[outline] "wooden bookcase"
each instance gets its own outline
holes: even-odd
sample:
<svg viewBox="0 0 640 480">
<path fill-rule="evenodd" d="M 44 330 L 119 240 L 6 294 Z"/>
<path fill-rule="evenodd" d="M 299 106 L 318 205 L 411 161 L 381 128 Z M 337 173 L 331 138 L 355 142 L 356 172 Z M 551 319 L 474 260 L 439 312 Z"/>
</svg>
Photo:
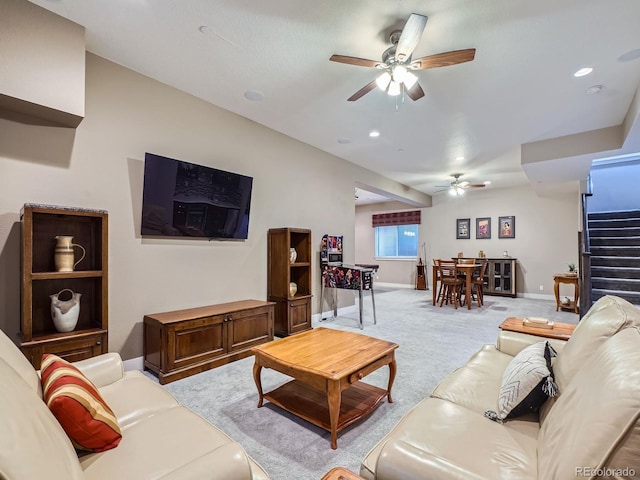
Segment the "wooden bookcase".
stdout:
<svg viewBox="0 0 640 480">
<path fill-rule="evenodd" d="M 312 267 L 311 259 L 312 254 L 311 231 L 307 229 L 293 228 L 278 228 L 268 230 L 268 300 L 276 302 L 274 323 L 276 335 L 281 337 L 311 329 Z M 295 248 L 297 255 L 296 262 L 290 263 L 290 248 Z M 290 295 L 290 282 L 297 283 L 297 291 L 294 296 Z"/>
<path fill-rule="evenodd" d="M 21 349 L 35 368 L 40 368 L 42 353 L 53 353 L 71 361 L 82 360 L 108 351 L 108 216 L 107 211 L 32 204 L 25 204 L 21 211 L 22 238 L 21 267 L 22 278 L 21 293 Z M 74 331 L 61 333 L 55 329 L 51 315 L 51 300 L 49 296 L 65 289 L 69 289 L 81 294 L 79 318 Z M 73 236 L 74 242 L 83 246 L 86 252 L 85 257 L 72 272 L 57 272 L 54 265 L 54 251 L 58 234 Z"/>
</svg>

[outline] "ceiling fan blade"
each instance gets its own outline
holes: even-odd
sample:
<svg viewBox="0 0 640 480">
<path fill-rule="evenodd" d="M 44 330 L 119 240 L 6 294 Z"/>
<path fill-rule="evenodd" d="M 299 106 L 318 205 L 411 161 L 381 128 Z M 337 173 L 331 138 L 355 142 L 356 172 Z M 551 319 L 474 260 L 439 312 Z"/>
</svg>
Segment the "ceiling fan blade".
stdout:
<svg viewBox="0 0 640 480">
<path fill-rule="evenodd" d="M 362 97 L 363 96 L 368 93 L 376 87 L 376 81 L 374 78 L 374 80 L 365 86 L 348 98 L 348 101 L 355 101 Z"/>
<path fill-rule="evenodd" d="M 395 57 L 397 61 L 402 62 L 406 60 L 411 56 L 419 41 L 422 35 L 426 25 L 428 17 L 413 13 L 410 16 L 403 29 L 397 45 Z"/>
<path fill-rule="evenodd" d="M 454 65 L 471 61 L 475 58 L 475 48 L 458 50 L 426 56 L 412 61 L 409 67 L 414 70 L 421 70 Z"/>
<path fill-rule="evenodd" d="M 374 68 L 377 68 L 381 63 L 381 62 L 355 57 L 340 55 L 332 55 L 329 60 L 332 61 L 352 65 Z"/>
<path fill-rule="evenodd" d="M 465 189 L 474 188 L 481 188 L 487 186 L 484 184 L 466 184 L 464 185 L 460 185 L 460 187 Z"/>
<path fill-rule="evenodd" d="M 415 101 L 423 97 L 425 93 L 417 81 L 411 88 L 406 90 L 407 95 L 413 100 Z"/>
</svg>

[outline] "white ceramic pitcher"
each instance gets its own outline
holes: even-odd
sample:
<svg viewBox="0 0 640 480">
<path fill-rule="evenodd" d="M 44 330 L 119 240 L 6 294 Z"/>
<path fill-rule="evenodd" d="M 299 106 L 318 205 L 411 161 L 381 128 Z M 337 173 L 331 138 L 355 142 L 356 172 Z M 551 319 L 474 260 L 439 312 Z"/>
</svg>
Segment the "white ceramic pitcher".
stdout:
<svg viewBox="0 0 640 480">
<path fill-rule="evenodd" d="M 78 320 L 80 309 L 80 303 L 81 293 L 76 293 L 69 289 L 64 289 L 56 294 L 50 295 L 51 301 L 51 314 L 54 325 L 58 332 L 69 332 L 75 329 Z M 69 292 L 71 296 L 70 300 L 62 300 L 58 297 L 64 292 Z"/>
<path fill-rule="evenodd" d="M 61 236 L 63 235 L 54 237 L 57 241 L 54 252 L 54 260 L 56 271 L 61 272 L 72 272 L 77 264 L 84 259 L 86 253 L 84 247 L 78 244 L 73 244 L 73 236 Z M 79 247 L 82 251 L 82 255 L 79 260 L 75 261 L 74 247 Z"/>
</svg>

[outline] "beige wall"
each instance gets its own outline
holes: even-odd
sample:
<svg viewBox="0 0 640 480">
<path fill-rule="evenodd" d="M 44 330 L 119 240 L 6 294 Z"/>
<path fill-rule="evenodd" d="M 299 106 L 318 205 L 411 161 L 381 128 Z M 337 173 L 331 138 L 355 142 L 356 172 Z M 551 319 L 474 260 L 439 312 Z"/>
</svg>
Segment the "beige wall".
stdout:
<svg viewBox="0 0 640 480">
<path fill-rule="evenodd" d="M 517 291 L 532 296 L 553 294 L 553 273 L 567 271 L 567 263 L 578 263 L 579 202 L 575 193 L 564 194 L 553 197 L 539 197 L 529 185 L 508 189 L 491 189 L 469 192 L 463 198 L 452 198 L 447 195 L 434 195 L 432 208 L 422 208 L 422 223 L 420 229 L 420 244 L 425 243 L 429 266 L 434 258 L 455 256 L 460 250 L 467 256 L 476 256 L 481 249 L 490 257 L 501 257 L 504 250 L 518 259 Z M 378 282 L 415 285 L 415 262 L 393 261 L 378 261 L 373 258 L 374 233 L 371 227 L 371 214 L 386 211 L 412 210 L 412 207 L 395 202 L 387 204 L 356 207 L 356 242 L 358 246 L 357 262 L 377 262 L 382 265 L 378 273 Z M 512 239 L 498 239 L 498 216 L 516 216 L 516 237 Z M 475 240 L 475 221 L 476 217 L 491 217 L 492 222 L 491 239 Z M 471 218 L 471 240 L 456 240 L 456 218 Z M 542 284 L 544 291 L 538 290 Z"/>
<path fill-rule="evenodd" d="M 266 241 L 268 228 L 289 226 L 311 228 L 316 256 L 323 233 L 344 234 L 345 262 L 354 261 L 354 182 L 361 182 L 419 200 L 428 198 L 401 185 L 155 81 L 92 55 L 87 56 L 85 119 L 76 130 L 28 125 L 0 119 L 0 328 L 12 335 L 19 330 L 20 275 L 19 271 L 20 243 L 19 209 L 25 202 L 107 209 L 109 213 L 109 295 L 110 351 L 119 351 L 125 359 L 142 356 L 142 320 L 144 314 L 250 298 L 266 299 Z M 146 151 L 255 177 L 248 241 L 212 241 L 192 239 L 144 239 L 139 236 L 144 156 Z M 314 262 L 314 313 L 319 310 L 318 262 Z M 255 108 L 275 108 L 266 102 Z"/>
</svg>

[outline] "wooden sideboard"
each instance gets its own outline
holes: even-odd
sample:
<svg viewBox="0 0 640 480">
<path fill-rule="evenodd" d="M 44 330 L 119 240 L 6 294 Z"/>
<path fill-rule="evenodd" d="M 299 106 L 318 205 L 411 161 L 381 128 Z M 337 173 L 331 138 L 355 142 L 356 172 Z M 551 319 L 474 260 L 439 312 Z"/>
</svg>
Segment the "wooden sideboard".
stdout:
<svg viewBox="0 0 640 480">
<path fill-rule="evenodd" d="M 144 315 L 144 368 L 156 372 L 162 385 L 251 355 L 251 348 L 274 339 L 274 311 L 275 303 L 255 300 L 240 301 L 175 311 Z"/>
</svg>

